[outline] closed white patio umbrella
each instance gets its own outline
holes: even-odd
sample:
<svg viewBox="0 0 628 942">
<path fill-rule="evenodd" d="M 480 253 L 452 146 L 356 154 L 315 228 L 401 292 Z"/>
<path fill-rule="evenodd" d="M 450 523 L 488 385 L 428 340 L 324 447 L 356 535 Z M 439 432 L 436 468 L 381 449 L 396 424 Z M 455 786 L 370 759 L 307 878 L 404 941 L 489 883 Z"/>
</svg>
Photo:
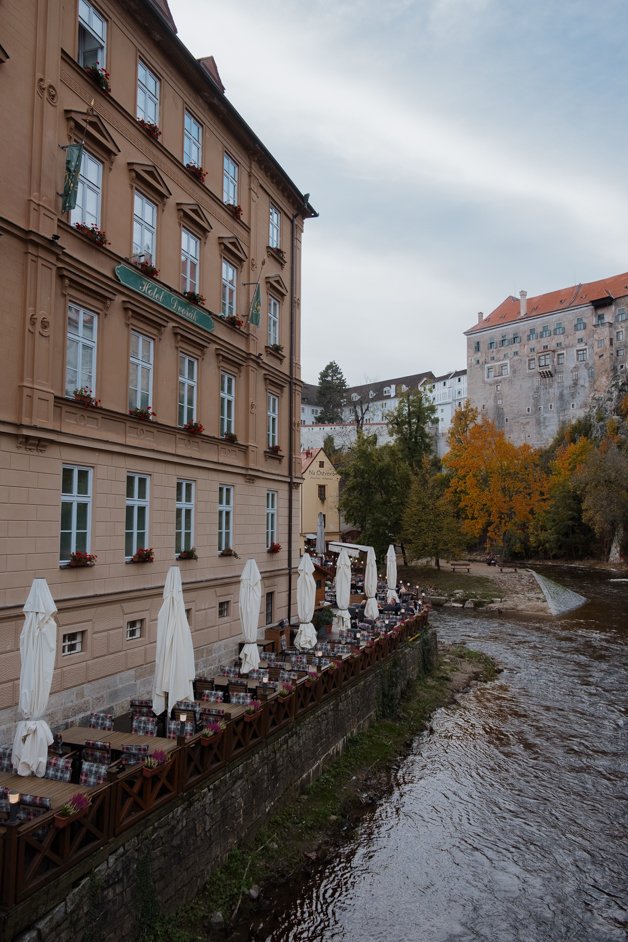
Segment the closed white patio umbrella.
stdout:
<svg viewBox="0 0 628 942">
<path fill-rule="evenodd" d="M 241 662 L 241 673 L 246 674 L 252 669 L 258 669 L 260 660 L 258 647 L 256 643 L 261 599 L 261 577 L 255 559 L 248 559 L 242 573 L 240 582 L 239 605 L 240 618 L 245 643 L 240 654 Z"/>
<path fill-rule="evenodd" d="M 377 590 L 377 572 L 375 551 L 373 547 L 369 547 L 367 553 L 367 557 L 364 581 L 364 587 L 367 598 L 364 613 L 366 619 L 376 620 L 379 614 L 379 610 L 376 598 Z"/>
<path fill-rule="evenodd" d="M 339 629 L 346 629 L 350 628 L 350 616 L 348 610 L 350 599 L 351 577 L 351 565 L 350 558 L 344 546 L 341 550 L 337 560 L 335 581 L 336 603 L 337 610 L 336 619 L 336 623 Z"/>
<path fill-rule="evenodd" d="M 316 541 L 316 552 L 319 557 L 324 558 L 326 550 L 325 539 L 325 535 L 324 514 L 320 511 L 317 518 Z"/>
<path fill-rule="evenodd" d="M 305 553 L 302 558 L 298 568 L 299 574 L 297 582 L 297 611 L 300 625 L 294 642 L 295 648 L 304 650 L 313 649 L 317 642 L 317 634 L 312 622 L 315 605 L 316 585 L 313 574 L 314 570 L 314 565 L 309 554 Z"/>
<path fill-rule="evenodd" d="M 49 746 L 54 740 L 47 722 L 42 718 L 48 703 L 55 662 L 57 626 L 53 616 L 57 610 L 46 580 L 38 578 L 33 581 L 24 609 L 25 621 L 20 637 L 20 649 L 21 661 L 19 707 L 23 719 L 17 723 L 12 754 L 12 763 L 18 775 L 26 776 L 33 774 L 41 778 L 45 774 Z"/>
<path fill-rule="evenodd" d="M 173 566 L 168 570 L 163 593 L 163 602 L 158 615 L 156 660 L 153 690 L 153 711 L 159 715 L 166 707 L 166 703 L 171 708 L 180 700 L 189 700 L 194 698 L 193 685 L 195 674 L 194 652 L 191 633 L 185 610 L 182 588 L 180 568 Z"/>
<path fill-rule="evenodd" d="M 396 604 L 400 602 L 396 591 L 397 579 L 397 568 L 396 555 L 394 545 L 390 544 L 388 549 L 386 559 L 387 596 L 387 604 Z"/>
</svg>

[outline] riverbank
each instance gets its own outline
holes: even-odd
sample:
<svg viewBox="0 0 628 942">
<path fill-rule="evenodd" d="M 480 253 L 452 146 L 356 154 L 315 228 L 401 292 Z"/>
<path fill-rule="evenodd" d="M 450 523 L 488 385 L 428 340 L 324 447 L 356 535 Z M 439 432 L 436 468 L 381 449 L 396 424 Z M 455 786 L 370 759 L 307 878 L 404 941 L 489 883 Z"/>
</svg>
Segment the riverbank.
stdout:
<svg viewBox="0 0 628 942">
<path fill-rule="evenodd" d="M 144 942 L 185 942 L 253 939 L 250 928 L 257 914 L 266 907 L 268 894 L 290 893 L 292 884 L 306 876 L 314 868 L 322 866 L 351 835 L 363 816 L 389 789 L 391 771 L 401 756 L 405 755 L 415 737 L 429 727 L 429 718 L 436 709 L 453 701 L 459 693 L 474 683 L 492 679 L 498 670 L 488 657 L 459 645 L 441 646 L 436 670 L 416 683 L 410 695 L 401 702 L 383 699 L 381 705 L 381 719 L 367 730 L 350 740 L 343 754 L 333 761 L 318 780 L 283 806 L 251 840 L 231 852 L 224 865 L 213 873 L 210 882 L 192 903 L 174 917 L 160 921 L 144 937 Z"/>
</svg>

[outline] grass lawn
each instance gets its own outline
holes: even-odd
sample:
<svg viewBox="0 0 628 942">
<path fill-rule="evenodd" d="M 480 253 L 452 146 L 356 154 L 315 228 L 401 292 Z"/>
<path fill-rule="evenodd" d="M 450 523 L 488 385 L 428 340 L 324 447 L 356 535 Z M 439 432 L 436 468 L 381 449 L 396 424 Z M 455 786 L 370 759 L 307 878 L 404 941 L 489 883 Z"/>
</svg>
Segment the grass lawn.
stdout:
<svg viewBox="0 0 628 942">
<path fill-rule="evenodd" d="M 425 591 L 429 595 L 448 595 L 457 591 L 462 591 L 465 595 L 487 600 L 498 598 L 503 594 L 499 586 L 488 576 L 476 576 L 466 573 L 434 568 L 430 566 L 417 567 L 413 566 L 399 566 L 398 571 L 398 578 L 405 583 L 412 585 L 418 585 L 421 591 Z"/>
</svg>

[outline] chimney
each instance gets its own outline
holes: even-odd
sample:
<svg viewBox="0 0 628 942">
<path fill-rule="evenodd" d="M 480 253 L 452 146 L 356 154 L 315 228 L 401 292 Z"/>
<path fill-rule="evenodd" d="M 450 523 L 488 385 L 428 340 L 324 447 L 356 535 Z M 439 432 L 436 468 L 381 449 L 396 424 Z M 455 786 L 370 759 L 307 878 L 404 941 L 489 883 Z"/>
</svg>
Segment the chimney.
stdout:
<svg viewBox="0 0 628 942">
<path fill-rule="evenodd" d="M 479 311 L 477 316 L 478 318 L 478 324 L 481 323 L 482 323 L 484 316 L 483 312 Z"/>
<path fill-rule="evenodd" d="M 527 313 L 527 291 L 522 290 L 520 293 L 520 317 L 525 317 Z"/>
</svg>

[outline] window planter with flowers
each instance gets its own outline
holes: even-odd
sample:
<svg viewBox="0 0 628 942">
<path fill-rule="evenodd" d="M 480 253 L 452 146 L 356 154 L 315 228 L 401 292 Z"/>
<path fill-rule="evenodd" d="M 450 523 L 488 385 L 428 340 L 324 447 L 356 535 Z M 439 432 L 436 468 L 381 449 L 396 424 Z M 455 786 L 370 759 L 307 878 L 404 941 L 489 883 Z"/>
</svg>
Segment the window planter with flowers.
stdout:
<svg viewBox="0 0 628 942">
<path fill-rule="evenodd" d="M 262 703 L 260 700 L 252 699 L 245 707 L 243 716 L 246 722 L 255 722 L 262 709 Z"/>
<path fill-rule="evenodd" d="M 135 267 L 145 275 L 148 277 L 158 277 L 159 271 L 152 263 L 145 261 L 138 261 L 140 260 L 132 262 Z"/>
<path fill-rule="evenodd" d="M 287 699 L 294 691 L 295 688 L 293 683 L 289 682 L 283 682 L 279 687 L 278 692 L 278 696 L 283 699 Z"/>
<path fill-rule="evenodd" d="M 97 558 L 96 554 L 78 551 L 70 554 L 69 560 L 66 564 L 67 568 L 81 568 L 92 567 L 95 565 Z"/>
<path fill-rule="evenodd" d="M 156 750 L 145 758 L 142 768 L 142 772 L 144 777 L 150 778 L 162 771 L 162 768 L 168 764 L 168 756 L 166 752 L 162 750 Z"/>
<path fill-rule="evenodd" d="M 243 213 L 241 206 L 239 204 L 225 203 L 224 205 L 234 218 L 238 220 L 241 220 Z"/>
<path fill-rule="evenodd" d="M 153 548 L 149 548 L 139 547 L 130 559 L 129 563 L 150 563 L 154 562 L 154 552 Z"/>
<path fill-rule="evenodd" d="M 203 424 L 197 421 L 191 421 L 186 423 L 182 426 L 183 430 L 187 432 L 192 435 L 198 435 L 203 433 L 204 429 Z"/>
<path fill-rule="evenodd" d="M 158 140 L 161 134 L 161 131 L 158 125 L 152 122 L 145 120 L 141 118 L 137 118 L 137 122 L 142 129 L 151 137 L 155 140 Z"/>
<path fill-rule="evenodd" d="M 278 343 L 274 343 L 269 345 L 268 349 L 273 353 L 279 355 L 283 355 L 284 348 L 282 344 Z"/>
<path fill-rule="evenodd" d="M 74 223 L 74 228 L 81 234 L 87 238 L 88 240 L 101 247 L 108 245 L 109 243 L 106 237 L 106 233 L 95 224 L 87 225 L 80 222 Z"/>
<path fill-rule="evenodd" d="M 97 61 L 94 65 L 88 67 L 84 67 L 84 71 L 101 90 L 106 94 L 110 94 L 111 90 L 110 81 L 110 73 L 104 68 L 100 67 Z"/>
<path fill-rule="evenodd" d="M 223 733 L 226 728 L 227 723 L 223 720 L 217 720 L 208 723 L 201 732 L 201 744 L 205 746 L 209 746 L 212 740 L 217 740 Z"/>
<path fill-rule="evenodd" d="M 270 554 L 278 554 L 281 550 L 281 545 L 277 542 L 271 542 L 266 551 Z"/>
<path fill-rule="evenodd" d="M 228 557 L 239 558 L 238 554 L 230 547 L 226 547 L 218 554 L 222 557 Z"/>
<path fill-rule="evenodd" d="M 275 456 L 282 456 L 281 447 L 278 443 L 270 446 L 266 449 L 268 453 Z"/>
<path fill-rule="evenodd" d="M 241 329 L 244 323 L 243 319 L 234 315 L 230 315 L 224 317 L 225 322 L 234 327 Z"/>
<path fill-rule="evenodd" d="M 95 399 L 92 394 L 92 391 L 90 387 L 84 386 L 73 391 L 73 400 L 79 404 L 86 408 L 96 408 L 100 406 L 100 400 Z"/>
<path fill-rule="evenodd" d="M 177 560 L 198 560 L 198 556 L 196 552 L 195 547 L 191 547 L 191 548 L 180 551 L 176 556 Z"/>
<path fill-rule="evenodd" d="M 238 440 L 236 434 L 232 432 L 225 432 L 222 437 L 223 441 L 230 443 L 237 443 Z"/>
<path fill-rule="evenodd" d="M 54 814 L 54 823 L 57 828 L 64 828 L 74 820 L 78 819 L 86 813 L 92 803 L 90 799 L 84 792 L 77 792 L 65 803 L 61 807 L 58 812 Z"/>
<path fill-rule="evenodd" d="M 199 305 L 204 305 L 206 300 L 204 296 L 197 292 L 193 291 L 184 291 L 183 296 L 186 300 L 194 304 Z"/>
<path fill-rule="evenodd" d="M 200 184 L 204 184 L 205 179 L 208 173 L 192 162 L 189 162 L 185 165 L 187 170 Z"/>
<path fill-rule="evenodd" d="M 154 418 L 156 418 L 156 414 L 150 405 L 145 408 L 137 407 L 129 410 L 129 415 L 141 421 L 150 421 Z"/>
</svg>

